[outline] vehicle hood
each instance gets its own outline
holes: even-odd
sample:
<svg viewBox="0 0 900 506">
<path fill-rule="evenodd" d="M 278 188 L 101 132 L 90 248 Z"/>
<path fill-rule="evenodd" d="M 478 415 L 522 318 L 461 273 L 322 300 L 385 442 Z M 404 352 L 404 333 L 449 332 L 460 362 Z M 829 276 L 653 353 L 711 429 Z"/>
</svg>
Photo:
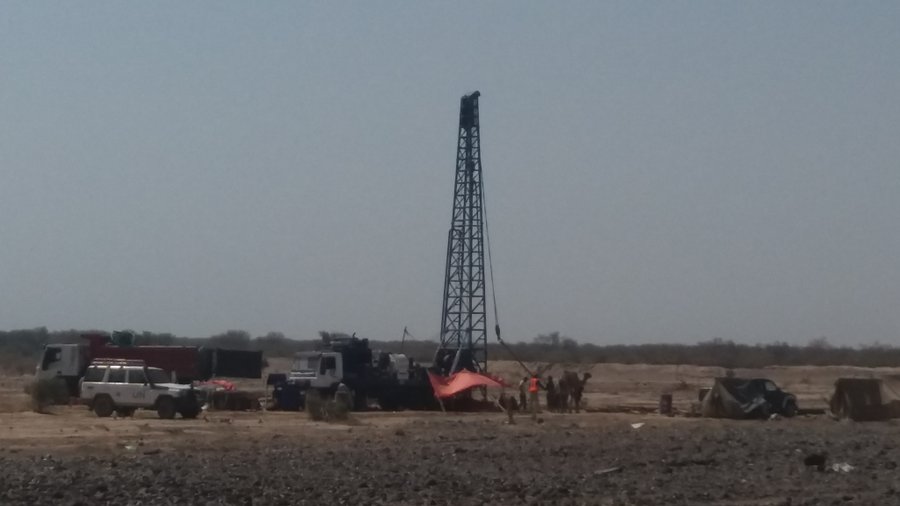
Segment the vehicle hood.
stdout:
<svg viewBox="0 0 900 506">
<path fill-rule="evenodd" d="M 187 385 L 175 383 L 157 383 L 153 386 L 160 389 L 176 390 L 181 391 L 188 391 L 192 389 L 192 385 Z"/>
</svg>

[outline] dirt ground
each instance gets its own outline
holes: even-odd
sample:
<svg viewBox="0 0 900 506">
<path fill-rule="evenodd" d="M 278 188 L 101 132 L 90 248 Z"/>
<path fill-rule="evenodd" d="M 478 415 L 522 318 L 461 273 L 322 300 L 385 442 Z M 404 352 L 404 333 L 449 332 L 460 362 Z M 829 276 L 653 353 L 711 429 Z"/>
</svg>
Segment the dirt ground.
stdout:
<svg viewBox="0 0 900 506">
<path fill-rule="evenodd" d="M 158 420 L 152 412 L 139 412 L 135 418 L 99 419 L 82 407 L 60 407 L 45 415 L 27 412 L 27 398 L 20 390 L 27 378 L 3 378 L 0 385 L 0 493 L 0 504 L 145 504 L 261 505 L 276 504 L 579 504 L 634 505 L 682 504 L 741 505 L 899 504 L 900 426 L 896 422 L 858 423 L 836 422 L 823 415 L 771 421 L 733 421 L 627 413 L 542 414 L 540 424 L 521 414 L 511 426 L 501 414 L 445 414 L 437 412 L 356 413 L 349 423 L 312 422 L 302 413 L 256 412 L 211 412 L 197 420 Z M 589 392 L 590 405 L 653 406 L 668 387 L 684 405 L 694 398 L 696 384 L 721 373 L 715 369 L 604 365 L 593 366 Z M 823 398 L 836 375 L 878 375 L 896 372 L 829 368 L 780 368 L 762 371 L 789 389 L 800 387 L 801 404 Z M 824 471 L 804 465 L 805 457 L 825 455 Z"/>
</svg>

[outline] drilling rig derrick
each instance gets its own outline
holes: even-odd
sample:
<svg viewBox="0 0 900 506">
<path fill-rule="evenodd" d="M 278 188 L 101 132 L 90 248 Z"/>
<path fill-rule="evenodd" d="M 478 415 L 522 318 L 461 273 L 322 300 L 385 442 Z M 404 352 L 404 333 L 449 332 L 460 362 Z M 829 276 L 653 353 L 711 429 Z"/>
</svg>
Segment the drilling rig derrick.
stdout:
<svg viewBox="0 0 900 506">
<path fill-rule="evenodd" d="M 440 344 L 435 357 L 435 365 L 447 375 L 465 369 L 485 373 L 487 362 L 487 317 L 484 242 L 483 190 L 479 122 L 479 91 L 461 97 L 452 218 L 448 236 Z"/>
</svg>

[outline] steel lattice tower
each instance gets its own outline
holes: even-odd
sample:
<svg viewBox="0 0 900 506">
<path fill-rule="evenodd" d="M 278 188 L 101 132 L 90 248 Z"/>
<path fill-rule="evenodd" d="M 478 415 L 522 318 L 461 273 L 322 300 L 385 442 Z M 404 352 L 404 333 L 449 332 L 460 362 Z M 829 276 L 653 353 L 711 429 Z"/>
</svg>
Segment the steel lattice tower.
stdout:
<svg viewBox="0 0 900 506">
<path fill-rule="evenodd" d="M 435 365 L 447 374 L 463 369 L 485 371 L 487 358 L 487 333 L 485 279 L 482 169 L 480 151 L 478 91 L 461 97 L 453 206 L 451 225 L 448 235 L 440 345 L 435 358 Z"/>
</svg>

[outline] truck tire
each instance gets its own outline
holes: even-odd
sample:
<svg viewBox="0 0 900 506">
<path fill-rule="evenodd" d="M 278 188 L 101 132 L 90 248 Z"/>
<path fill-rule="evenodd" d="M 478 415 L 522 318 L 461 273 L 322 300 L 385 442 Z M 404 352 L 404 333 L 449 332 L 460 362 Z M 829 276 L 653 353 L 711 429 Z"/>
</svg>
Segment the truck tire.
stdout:
<svg viewBox="0 0 900 506">
<path fill-rule="evenodd" d="M 183 408 L 180 412 L 181 416 L 186 419 L 194 419 L 199 415 L 201 411 L 201 407 L 195 403 Z"/>
<path fill-rule="evenodd" d="M 99 417 L 103 418 L 111 416 L 115 409 L 112 399 L 107 395 L 99 395 L 94 398 L 92 404 L 94 413 Z"/>
<path fill-rule="evenodd" d="M 365 411 L 367 407 L 368 402 L 367 395 L 363 392 L 354 392 L 352 397 L 353 401 L 353 411 Z"/>
<path fill-rule="evenodd" d="M 157 402 L 157 413 L 160 419 L 174 419 L 176 412 L 176 406 L 174 401 L 171 397 L 165 396 L 167 397 L 161 397 Z"/>
<path fill-rule="evenodd" d="M 393 392 L 388 391 L 383 393 L 378 397 L 378 401 L 380 408 L 384 411 L 396 411 L 400 408 L 400 404 L 398 398 Z"/>
<path fill-rule="evenodd" d="M 792 399 L 790 399 L 785 402 L 782 415 L 788 418 L 793 417 L 797 415 L 799 410 L 796 401 Z"/>
<path fill-rule="evenodd" d="M 131 417 L 133 416 L 135 412 L 135 408 L 117 408 L 115 409 L 117 416 L 125 418 L 126 417 Z"/>
</svg>

